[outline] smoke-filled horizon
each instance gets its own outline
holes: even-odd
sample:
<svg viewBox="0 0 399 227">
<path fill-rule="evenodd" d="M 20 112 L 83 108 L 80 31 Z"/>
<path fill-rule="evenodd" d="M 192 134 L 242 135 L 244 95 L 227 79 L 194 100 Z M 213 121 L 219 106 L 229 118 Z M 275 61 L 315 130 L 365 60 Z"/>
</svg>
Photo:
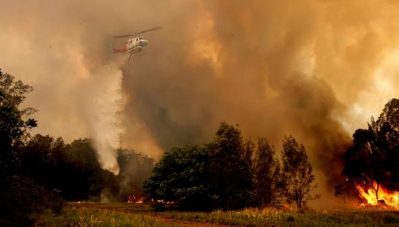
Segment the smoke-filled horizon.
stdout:
<svg viewBox="0 0 399 227">
<path fill-rule="evenodd" d="M 0 48 L 2 52 L 0 63 L 2 69 L 34 87 L 35 91 L 29 96 L 26 104 L 40 110 L 35 116 L 39 121 L 37 132 L 63 137 L 67 140 L 83 137 L 92 137 L 104 168 L 118 173 L 114 150 L 122 145 L 154 157 L 160 157 L 163 151 L 175 145 L 209 142 L 220 121 L 238 124 L 245 136 L 253 138 L 265 136 L 278 147 L 285 135 L 292 134 L 308 148 L 321 188 L 326 189 L 341 173 L 339 158 L 354 129 L 365 126 L 371 115 L 376 116 L 389 99 L 398 96 L 398 85 L 399 28 L 398 4 L 392 1 L 256 1 L 201 1 L 197 0 L 181 1 L 176 0 L 166 1 L 72 1 L 58 2 L 44 0 L 40 1 L 1 1 L 0 16 Z M 154 26 L 163 26 L 162 30 L 144 34 L 150 43 L 143 56 L 134 57 L 129 63 L 126 56 L 113 55 L 110 48 L 117 43 L 110 37 L 146 29 Z"/>
</svg>

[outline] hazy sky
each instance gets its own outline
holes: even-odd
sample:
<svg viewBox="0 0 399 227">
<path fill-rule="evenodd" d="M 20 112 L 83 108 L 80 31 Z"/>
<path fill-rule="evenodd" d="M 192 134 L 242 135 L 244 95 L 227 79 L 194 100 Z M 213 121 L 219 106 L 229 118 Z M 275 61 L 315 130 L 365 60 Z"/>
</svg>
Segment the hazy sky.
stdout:
<svg viewBox="0 0 399 227">
<path fill-rule="evenodd" d="M 156 157 L 173 145 L 209 142 L 221 120 L 238 125 L 246 137 L 265 136 L 279 147 L 279 142 L 286 134 L 292 134 L 306 145 L 322 185 L 335 179 L 340 173 L 338 158 L 344 145 L 349 141 L 354 129 L 365 126 L 371 115 L 377 115 L 389 99 L 398 96 L 399 79 L 397 75 L 399 68 L 399 5 L 394 1 L 340 1 L 317 0 L 310 1 L 225 0 L 117 1 L 94 0 L 86 1 L 32 1 L 12 1 L 0 0 L 0 68 L 33 86 L 35 90 L 25 103 L 40 110 L 35 114 L 40 124 L 34 132 L 64 137 L 67 141 L 81 137 L 93 137 L 104 168 L 118 172 L 113 150 L 122 145 Z M 162 30 L 143 35 L 150 43 L 144 55 L 127 62 L 127 57 L 112 55 L 112 46 L 118 43 L 111 36 L 147 29 L 154 26 L 163 26 Z M 332 167 L 324 171 L 326 165 Z"/>
</svg>

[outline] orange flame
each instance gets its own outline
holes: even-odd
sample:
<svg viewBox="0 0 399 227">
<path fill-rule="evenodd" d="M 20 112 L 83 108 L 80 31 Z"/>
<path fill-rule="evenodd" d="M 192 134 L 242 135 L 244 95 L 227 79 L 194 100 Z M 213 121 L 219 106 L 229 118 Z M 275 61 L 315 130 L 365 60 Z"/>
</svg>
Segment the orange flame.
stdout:
<svg viewBox="0 0 399 227">
<path fill-rule="evenodd" d="M 355 185 L 360 197 L 365 200 L 368 204 L 372 206 L 376 206 L 382 203 L 385 203 L 385 205 L 395 208 L 399 208 L 399 191 L 391 191 L 380 185 L 377 182 L 373 181 L 372 186 L 367 189 L 367 190 L 359 184 Z"/>
<path fill-rule="evenodd" d="M 128 197 L 128 201 L 126 202 L 131 203 L 142 204 L 144 201 L 144 197 L 138 197 L 133 195 L 129 195 Z"/>
</svg>

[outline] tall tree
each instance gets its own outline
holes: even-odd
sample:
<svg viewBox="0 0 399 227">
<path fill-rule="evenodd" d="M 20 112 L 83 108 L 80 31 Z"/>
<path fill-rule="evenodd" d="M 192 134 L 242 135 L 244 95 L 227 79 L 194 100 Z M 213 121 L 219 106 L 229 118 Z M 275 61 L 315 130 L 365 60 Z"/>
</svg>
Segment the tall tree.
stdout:
<svg viewBox="0 0 399 227">
<path fill-rule="evenodd" d="M 276 155 L 274 147 L 270 145 L 266 138 L 259 138 L 258 141 L 253 165 L 254 181 L 254 191 L 255 199 L 257 202 L 258 207 L 263 207 L 268 205 L 277 204 L 281 197 L 281 177 L 280 164 Z"/>
<path fill-rule="evenodd" d="M 219 207 L 223 209 L 238 208 L 245 206 L 251 201 L 251 193 L 252 181 L 250 171 L 250 167 L 247 162 L 243 159 L 242 150 L 242 140 L 241 133 L 237 128 L 226 123 L 222 123 L 217 131 L 213 142 L 208 145 L 208 151 L 210 162 L 210 171 L 211 185 L 215 206 Z"/>
<path fill-rule="evenodd" d="M 283 174 L 285 190 L 285 195 L 288 203 L 294 202 L 298 208 L 302 208 L 307 200 L 314 198 L 311 194 L 312 190 L 314 186 L 312 184 L 315 178 L 313 172 L 311 164 L 309 160 L 304 146 L 296 141 L 294 137 L 290 136 L 284 139 L 283 144 L 282 160 L 283 168 Z"/>
<path fill-rule="evenodd" d="M 67 179 L 70 183 L 66 185 L 65 192 L 69 192 L 65 196 L 67 199 L 76 200 L 86 199 L 99 200 L 103 193 L 110 191 L 106 194 L 110 198 L 112 194 L 116 195 L 119 190 L 117 179 L 111 172 L 102 169 L 98 161 L 96 153 L 89 139 L 79 139 L 74 141 L 70 144 L 67 144 L 65 149 L 68 157 L 71 168 L 71 173 L 74 177 Z"/>
<path fill-rule="evenodd" d="M 31 86 L 24 84 L 21 80 L 16 80 L 11 74 L 3 73 L 0 69 L 0 167 L 1 169 L 0 174 L 11 174 L 11 172 L 15 170 L 16 161 L 15 146 L 22 142 L 21 140 L 28 135 L 28 130 L 36 126 L 36 120 L 27 117 L 34 111 L 32 108 L 20 108 L 21 103 L 25 100 L 25 95 L 33 90 Z"/>
<path fill-rule="evenodd" d="M 21 166 L 21 171 L 24 175 L 34 179 L 38 183 L 45 185 L 49 188 L 55 188 L 60 189 L 62 184 L 65 179 L 61 178 L 60 171 L 65 165 L 64 164 L 67 160 L 65 153 L 65 144 L 61 138 L 55 139 L 47 135 L 45 136 L 39 134 L 34 136 L 29 140 L 26 143 L 21 149 L 19 154 L 19 158 Z"/>
<path fill-rule="evenodd" d="M 161 199 L 169 201 L 174 201 L 179 208 L 188 209 L 207 209 L 211 208 L 209 193 L 208 155 L 205 149 L 195 146 L 186 146 L 184 147 L 176 147 L 166 153 L 162 159 L 155 167 L 152 176 L 144 183 L 144 190 L 155 199 Z"/>
<path fill-rule="evenodd" d="M 251 167 L 252 167 L 253 163 L 253 160 L 255 152 L 255 145 L 252 141 L 252 140 L 249 139 L 245 141 L 242 146 L 242 152 L 241 150 L 242 159 L 247 163 L 245 164 Z M 251 170 L 252 172 L 252 169 Z"/>
<path fill-rule="evenodd" d="M 21 175 L 18 169 L 17 152 L 20 146 L 28 135 L 28 130 L 36 126 L 36 120 L 27 117 L 34 111 L 30 108 L 21 108 L 21 105 L 25 98 L 26 94 L 32 91 L 32 87 L 26 85 L 21 81 L 16 79 L 9 74 L 3 73 L 0 69 L 0 186 L 0 202 L 1 206 L 0 211 L 0 226 L 28 225 L 32 223 L 28 215 L 32 212 L 38 211 L 42 208 L 43 196 L 43 192 L 42 188 L 37 186 L 33 181 Z M 24 195 L 28 192 L 29 196 Z"/>
</svg>

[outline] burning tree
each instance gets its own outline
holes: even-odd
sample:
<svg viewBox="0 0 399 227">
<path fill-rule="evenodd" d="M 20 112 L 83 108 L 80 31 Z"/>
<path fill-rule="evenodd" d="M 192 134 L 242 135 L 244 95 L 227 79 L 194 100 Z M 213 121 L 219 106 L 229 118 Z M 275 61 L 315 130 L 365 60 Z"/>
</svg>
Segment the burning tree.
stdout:
<svg viewBox="0 0 399 227">
<path fill-rule="evenodd" d="M 377 205 L 370 201 L 373 199 L 378 202 L 383 201 L 387 204 L 393 204 L 387 200 L 387 196 L 382 195 L 399 189 L 399 99 L 391 99 L 386 105 L 376 122 L 373 117 L 368 125 L 368 129 L 357 129 L 353 136 L 353 143 L 346 151 L 344 157 L 344 167 L 343 174 L 349 178 L 354 184 L 361 198 L 365 199 L 372 205 Z M 365 195 L 374 194 L 375 199 Z"/>
<path fill-rule="evenodd" d="M 311 191 L 314 186 L 312 184 L 315 178 L 312 172 L 313 172 L 312 167 L 309 160 L 304 146 L 296 141 L 294 137 L 290 136 L 285 138 L 283 142 L 283 148 L 282 159 L 283 167 L 282 172 L 284 181 L 285 191 L 285 195 L 288 203 L 295 202 L 298 208 L 302 208 L 306 201 L 315 198 L 311 195 Z"/>
</svg>

